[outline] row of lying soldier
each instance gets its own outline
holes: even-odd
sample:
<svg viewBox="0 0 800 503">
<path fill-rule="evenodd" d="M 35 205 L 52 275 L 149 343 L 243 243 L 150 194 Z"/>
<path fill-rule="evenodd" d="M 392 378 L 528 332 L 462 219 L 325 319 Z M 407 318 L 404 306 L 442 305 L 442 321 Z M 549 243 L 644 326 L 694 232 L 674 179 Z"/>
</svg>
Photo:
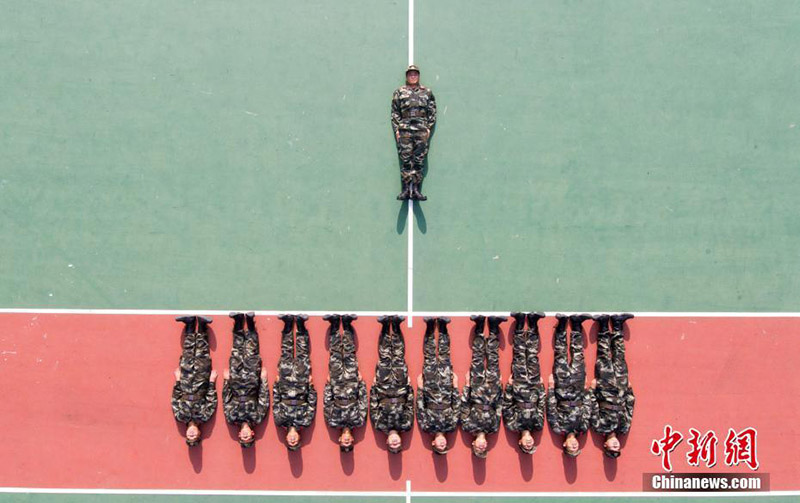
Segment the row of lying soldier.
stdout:
<svg viewBox="0 0 800 503">
<path fill-rule="evenodd" d="M 499 364 L 499 327 L 506 317 L 471 315 L 475 324 L 470 367 L 461 392 L 452 366 L 447 317 L 425 318 L 423 374 L 418 375 L 416 400 L 405 357 L 405 343 L 401 328 L 403 316 L 379 316 L 381 327 L 378 348 L 379 358 L 370 392 L 357 367 L 353 325 L 356 315 L 329 315 L 322 317 L 329 322 L 329 378 L 323 391 L 323 408 L 326 425 L 341 431 L 338 441 L 342 451 L 351 451 L 354 444 L 353 430 L 364 426 L 368 414 L 373 428 L 386 434 L 388 451 L 395 453 L 402 449 L 402 433 L 411 430 L 415 415 L 422 431 L 432 435 L 432 451 L 444 455 L 449 449 L 446 435 L 458 427 L 473 436 L 472 453 L 484 458 L 488 451 L 487 435 L 497 433 L 502 419 L 508 429 L 519 434 L 519 449 L 531 455 L 536 449 L 533 433 L 543 430 L 545 415 L 552 431 L 564 436 L 563 453 L 575 457 L 581 452 L 578 437 L 590 428 L 604 437 L 603 452 L 614 459 L 620 455 L 619 435 L 629 432 L 635 399 L 628 380 L 623 333 L 624 322 L 634 315 L 556 315 L 553 371 L 545 387 L 539 368 L 540 333 L 537 322 L 546 315 L 539 312 L 510 314 L 514 318 L 512 374 L 506 386 L 502 385 Z M 267 373 L 262 364 L 254 313 L 233 312 L 233 345 L 228 369 L 224 370 L 223 407 L 226 422 L 238 426 L 241 447 L 253 446 L 255 439 L 254 427 L 265 419 L 270 403 Z M 300 431 L 313 422 L 318 395 L 311 379 L 307 315 L 282 315 L 281 354 L 272 394 L 273 412 L 276 425 L 286 429 L 286 445 L 291 451 L 300 448 Z M 176 420 L 186 424 L 186 442 L 196 446 L 201 440 L 200 425 L 210 419 L 217 406 L 215 382 L 217 374 L 211 367 L 207 329 L 212 320 L 202 316 L 184 316 L 176 319 L 185 324 L 180 366 L 176 370 L 171 403 Z M 582 323 L 591 318 L 598 322 L 596 376 L 587 387 Z M 567 343 L 567 322 L 571 328 Z"/>
</svg>

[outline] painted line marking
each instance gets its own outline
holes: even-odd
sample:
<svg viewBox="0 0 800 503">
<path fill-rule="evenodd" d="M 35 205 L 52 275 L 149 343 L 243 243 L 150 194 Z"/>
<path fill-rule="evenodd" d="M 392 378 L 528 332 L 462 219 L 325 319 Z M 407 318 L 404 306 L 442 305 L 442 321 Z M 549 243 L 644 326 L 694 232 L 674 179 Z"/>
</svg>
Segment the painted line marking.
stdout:
<svg viewBox="0 0 800 503">
<path fill-rule="evenodd" d="M 408 11 L 408 62 L 409 66 L 414 64 L 414 0 L 409 0 Z"/>
<path fill-rule="evenodd" d="M 413 242 L 414 228 L 414 220 L 413 209 L 414 201 L 409 201 L 407 221 L 408 242 L 407 259 L 408 266 L 407 275 L 407 325 L 409 328 L 413 327 L 413 279 L 414 257 L 414 246 Z"/>
<path fill-rule="evenodd" d="M 296 491 L 280 490 L 192 490 L 170 489 L 119 489 L 47 488 L 0 487 L 0 493 L 13 494 L 91 494 L 114 495 L 175 495 L 198 496 L 309 496 L 316 497 L 333 496 L 372 497 L 405 497 L 408 502 L 410 497 L 449 498 L 478 497 L 490 498 L 524 498 L 528 497 L 555 498 L 593 497 L 604 498 L 618 497 L 641 498 L 655 498 L 704 497 L 708 498 L 727 497 L 737 497 L 741 498 L 762 497 L 800 496 L 800 490 L 795 490 L 760 492 L 719 492 L 715 493 L 703 492 L 571 492 L 443 492 L 411 492 L 411 481 L 407 480 L 405 491 L 316 491 L 300 490 Z"/>
<path fill-rule="evenodd" d="M 280 314 L 305 314 L 316 317 L 332 313 L 352 313 L 359 316 L 370 317 L 395 314 L 402 315 L 411 313 L 411 303 L 406 311 L 393 310 L 377 311 L 356 311 L 339 309 L 319 310 L 263 310 L 241 309 L 212 310 L 199 308 L 195 310 L 159 309 L 104 309 L 82 308 L 78 309 L 68 308 L 0 308 L 0 314 L 53 314 L 76 315 L 158 315 L 169 316 L 192 315 L 226 316 L 232 311 L 238 311 L 242 312 L 253 311 L 259 316 L 276 316 Z M 646 312 L 626 311 L 632 313 L 638 318 L 795 318 L 800 317 L 800 312 Z M 414 312 L 414 316 L 449 317 L 467 317 L 474 314 L 501 316 L 508 316 L 511 311 L 476 311 L 422 311 Z M 624 312 L 618 310 L 587 312 L 593 314 Z M 587 311 L 576 311 L 564 310 L 557 312 L 570 313 L 583 313 Z M 545 312 L 547 317 L 553 317 L 557 311 Z"/>
</svg>

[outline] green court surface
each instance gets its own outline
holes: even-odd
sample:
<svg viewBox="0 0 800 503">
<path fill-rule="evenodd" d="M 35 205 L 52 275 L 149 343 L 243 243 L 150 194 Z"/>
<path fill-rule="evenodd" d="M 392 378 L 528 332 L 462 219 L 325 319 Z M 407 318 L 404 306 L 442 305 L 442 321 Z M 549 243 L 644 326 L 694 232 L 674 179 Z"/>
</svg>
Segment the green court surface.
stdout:
<svg viewBox="0 0 800 503">
<path fill-rule="evenodd" d="M 0 6 L 0 208 L 5 232 L 0 247 L 0 307 L 188 309 L 385 310 L 406 309 L 406 238 L 411 224 L 395 195 L 399 188 L 398 164 L 389 125 L 389 101 L 407 62 L 407 3 L 403 1 L 300 2 L 144 1 L 5 2 Z M 416 1 L 415 60 L 438 99 L 440 120 L 432 142 L 425 201 L 414 215 L 414 308 L 425 312 L 505 309 L 675 311 L 794 311 L 800 290 L 800 201 L 795 194 L 800 180 L 800 103 L 796 98 L 800 45 L 800 3 L 779 1 L 541 1 L 471 2 L 469 10 L 453 0 Z"/>
</svg>

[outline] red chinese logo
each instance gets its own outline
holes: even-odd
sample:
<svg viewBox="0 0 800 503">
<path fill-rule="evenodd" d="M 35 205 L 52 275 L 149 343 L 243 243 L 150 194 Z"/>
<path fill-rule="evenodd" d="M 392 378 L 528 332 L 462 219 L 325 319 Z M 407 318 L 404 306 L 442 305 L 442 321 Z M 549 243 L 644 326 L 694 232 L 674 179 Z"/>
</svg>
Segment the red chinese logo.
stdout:
<svg viewBox="0 0 800 503">
<path fill-rule="evenodd" d="M 700 461 L 704 461 L 707 467 L 713 467 L 716 463 L 716 452 L 718 441 L 717 437 L 714 431 L 708 430 L 701 438 L 700 431 L 690 427 L 690 435 L 687 442 L 691 449 L 687 454 L 687 463 L 691 466 L 699 466 Z"/>
<path fill-rule="evenodd" d="M 757 434 L 755 428 L 749 427 L 737 433 L 730 428 L 725 441 L 725 465 L 732 466 L 738 465 L 743 462 L 752 470 L 757 470 L 759 465 L 757 458 L 756 442 Z"/>
<path fill-rule="evenodd" d="M 741 462 L 754 471 L 760 467 L 757 457 L 757 432 L 755 428 L 749 427 L 737 432 L 730 427 L 724 442 L 724 463 L 728 466 L 738 466 Z M 699 466 L 702 461 L 709 468 L 714 467 L 717 462 L 718 437 L 714 431 L 710 430 L 703 434 L 695 428 L 689 428 L 689 436 L 687 440 L 689 450 L 686 454 L 687 465 Z M 660 456 L 663 470 L 667 472 L 672 472 L 672 465 L 670 455 L 682 441 L 684 437 L 680 432 L 674 430 L 670 425 L 665 425 L 663 438 L 652 441 L 650 451 L 653 455 Z"/>
<path fill-rule="evenodd" d="M 661 460 L 664 471 L 672 471 L 672 466 L 670 457 L 670 453 L 676 449 L 677 445 L 682 441 L 683 436 L 680 432 L 674 431 L 670 425 L 666 425 L 664 428 L 664 437 L 659 440 L 655 440 L 652 442 L 650 450 L 652 454 L 662 456 Z"/>
</svg>

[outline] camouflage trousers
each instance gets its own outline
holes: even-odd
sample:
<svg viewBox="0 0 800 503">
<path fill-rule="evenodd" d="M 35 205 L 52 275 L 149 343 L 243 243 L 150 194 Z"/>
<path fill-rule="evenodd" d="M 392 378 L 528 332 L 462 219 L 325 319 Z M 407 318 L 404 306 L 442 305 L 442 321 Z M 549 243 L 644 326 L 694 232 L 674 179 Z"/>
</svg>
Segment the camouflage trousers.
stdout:
<svg viewBox="0 0 800 503">
<path fill-rule="evenodd" d="M 397 144 L 398 153 L 401 161 L 401 178 L 404 183 L 408 182 L 421 184 L 423 177 L 423 165 L 428 152 L 429 145 L 427 129 L 423 127 L 405 127 L 401 126 L 398 130 L 399 134 L 399 138 Z"/>
<path fill-rule="evenodd" d="M 488 337 L 484 334 L 475 334 L 472 343 L 472 354 L 469 373 L 470 377 L 470 385 L 474 391 L 484 385 L 491 386 L 499 385 L 500 381 L 499 354 L 499 339 L 497 334 L 489 333 Z"/>
<path fill-rule="evenodd" d="M 409 379 L 408 368 L 405 357 L 405 343 L 403 333 L 396 333 L 392 329 L 389 333 L 380 335 L 378 351 L 379 358 L 376 368 L 375 382 L 383 388 L 394 388 L 407 385 Z"/>
<path fill-rule="evenodd" d="M 540 378 L 540 367 L 538 354 L 540 346 L 540 336 L 537 330 L 519 330 L 514 332 L 513 339 L 512 374 L 513 382 L 520 385 L 525 384 L 532 385 L 539 384 Z"/>
<path fill-rule="evenodd" d="M 209 381 L 212 365 L 209 348 L 208 334 L 196 332 L 194 333 L 185 333 L 183 342 L 182 353 L 180 360 L 181 382 L 183 388 L 196 391 L 198 387 L 206 386 Z"/>
<path fill-rule="evenodd" d="M 570 334 L 569 350 L 568 354 L 566 329 L 556 331 L 554 339 L 554 361 L 553 365 L 556 397 L 560 400 L 574 401 L 585 390 L 586 370 L 583 342 L 584 335 L 582 330 L 572 330 Z"/>
<path fill-rule="evenodd" d="M 223 386 L 223 406 L 226 419 L 231 424 L 247 422 L 252 426 L 262 422 L 269 404 L 269 396 L 266 384 L 262 383 L 260 376 L 262 365 L 260 354 L 259 339 L 256 331 L 234 331 L 233 336 L 233 345 L 229 361 L 230 377 Z"/>
<path fill-rule="evenodd" d="M 595 377 L 597 381 L 596 390 L 602 393 L 605 389 L 617 395 L 618 390 L 625 390 L 629 387 L 628 378 L 628 369 L 625 357 L 625 352 L 624 341 L 622 332 L 616 332 L 604 331 L 597 334 L 597 357 L 595 365 Z"/>
<path fill-rule="evenodd" d="M 280 379 L 289 378 L 304 378 L 307 380 L 311 370 L 310 359 L 310 337 L 308 331 L 297 331 L 295 336 L 291 331 L 286 331 L 281 333 L 281 355 L 279 360 L 278 371 Z"/>
</svg>

